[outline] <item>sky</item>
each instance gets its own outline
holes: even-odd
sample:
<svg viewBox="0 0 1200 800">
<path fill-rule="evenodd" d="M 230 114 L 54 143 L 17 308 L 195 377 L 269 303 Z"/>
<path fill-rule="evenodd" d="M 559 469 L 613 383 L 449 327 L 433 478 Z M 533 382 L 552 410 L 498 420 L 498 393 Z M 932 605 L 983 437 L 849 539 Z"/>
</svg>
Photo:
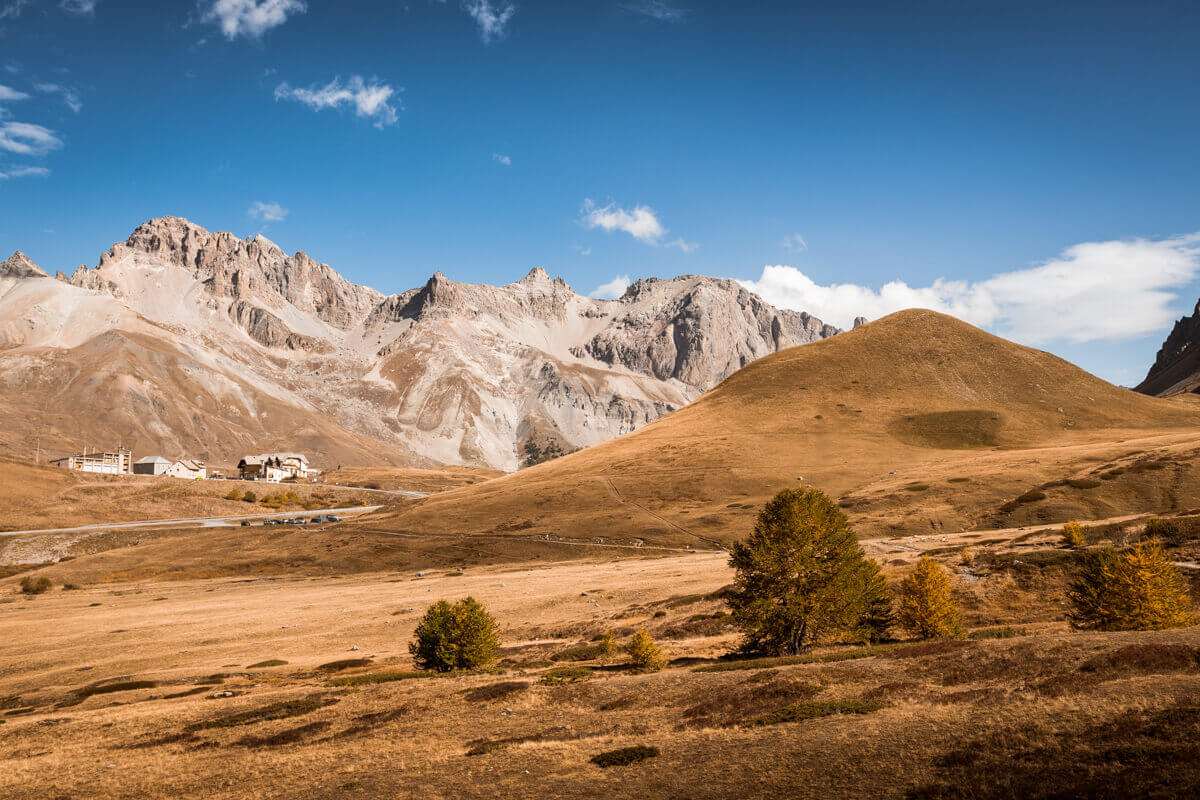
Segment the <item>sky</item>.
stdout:
<svg viewBox="0 0 1200 800">
<path fill-rule="evenodd" d="M 738 279 L 776 305 L 806 311 L 840 326 L 915 305 L 946 311 L 1001 335 L 1056 353 L 1117 384 L 1139 383 L 1174 319 L 1191 311 L 1200 293 L 1200 8 L 1195 2 L 968 2 L 563 0 L 0 0 L 0 257 L 19 248 L 49 271 L 89 264 L 148 218 L 177 214 L 213 230 L 266 235 L 290 253 L 300 249 L 356 281 L 390 293 L 420 285 L 437 269 L 455 280 L 508 284 L 539 265 L 585 294 L 616 297 L 632 279 L 694 273 Z"/>
</svg>

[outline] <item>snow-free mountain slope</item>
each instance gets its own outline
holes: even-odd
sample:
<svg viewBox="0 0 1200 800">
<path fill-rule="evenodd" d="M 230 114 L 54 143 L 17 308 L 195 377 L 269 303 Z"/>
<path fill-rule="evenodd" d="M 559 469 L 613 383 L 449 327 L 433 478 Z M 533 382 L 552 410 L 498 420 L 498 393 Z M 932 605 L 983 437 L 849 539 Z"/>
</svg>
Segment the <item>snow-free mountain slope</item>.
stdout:
<svg viewBox="0 0 1200 800">
<path fill-rule="evenodd" d="M 512 470 L 520 464 L 527 443 L 573 450 L 623 435 L 685 405 L 742 366 L 781 348 L 817 340 L 839 332 L 806 314 L 775 309 L 734 282 L 697 276 L 638 281 L 617 301 L 596 300 L 578 295 L 563 281 L 535 268 L 516 283 L 498 287 L 457 282 L 437 272 L 421 287 L 391 297 L 353 283 L 300 251 L 289 257 L 266 237 L 212 233 L 182 218 L 166 217 L 146 222 L 102 256 L 99 265 L 50 279 L 19 252 L 5 262 L 0 277 L 0 371 L 5 387 L 0 404 L 33 416 L 9 427 L 9 440 L 31 426 L 45 428 L 53 449 L 121 441 L 143 452 L 187 453 L 212 460 L 236 457 L 243 449 L 308 449 L 321 460 L 343 463 L 471 464 Z"/>
</svg>

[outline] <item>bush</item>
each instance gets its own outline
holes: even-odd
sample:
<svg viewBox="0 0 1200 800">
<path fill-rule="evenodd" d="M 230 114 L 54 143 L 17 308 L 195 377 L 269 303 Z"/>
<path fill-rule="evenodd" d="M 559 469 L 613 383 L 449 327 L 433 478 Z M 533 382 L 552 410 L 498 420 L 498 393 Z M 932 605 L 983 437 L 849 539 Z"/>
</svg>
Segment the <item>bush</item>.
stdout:
<svg viewBox="0 0 1200 800">
<path fill-rule="evenodd" d="M 446 601 L 439 601 L 430 607 L 414 632 L 415 640 L 408 646 L 419 669 L 443 672 L 459 669 L 475 669 L 485 666 L 496 658 L 498 650 L 498 639 L 494 620 L 482 605 L 472 597 L 467 597 L 452 605 Z"/>
<path fill-rule="evenodd" d="M 1200 537 L 1200 520 L 1178 518 L 1165 520 L 1156 517 L 1148 520 L 1145 526 L 1145 537 L 1162 541 L 1167 547 L 1180 547 L 1192 540 Z"/>
<path fill-rule="evenodd" d="M 247 491 L 242 498 L 244 502 L 251 503 L 257 502 L 257 496 L 255 492 L 251 491 Z"/>
<path fill-rule="evenodd" d="M 626 649 L 632 664 L 641 672 L 654 672 L 659 671 L 665 667 L 667 662 L 653 638 L 643 629 L 635 633 Z"/>
<path fill-rule="evenodd" d="M 27 576 L 21 579 L 20 584 L 21 591 L 28 595 L 41 594 L 51 589 L 52 583 L 50 579 L 44 576 L 40 577 Z"/>
<path fill-rule="evenodd" d="M 882 638 L 892 623 L 890 592 L 876 564 L 865 557 L 844 514 L 819 490 L 786 490 L 779 493 L 761 509 L 750 537 L 733 545 L 730 562 L 737 576 L 727 599 L 734 621 L 745 634 L 743 649 L 771 654 L 795 654 L 825 636 L 850 634 L 870 639 Z"/>
<path fill-rule="evenodd" d="M 745 724 L 752 727 L 814 719 L 839 714 L 869 714 L 886 707 L 883 703 L 853 699 L 825 701 L 809 701 L 792 704 L 769 714 L 751 720 Z"/>
<path fill-rule="evenodd" d="M 1112 630 L 1151 630 L 1181 627 L 1193 624 L 1192 599 L 1181 573 L 1166 557 L 1158 542 L 1139 542 L 1123 551 L 1101 550 L 1088 560 L 1067 593 L 1073 610 L 1067 615 L 1073 627 L 1081 629 Z"/>
<path fill-rule="evenodd" d="M 243 497 L 243 493 L 238 489 L 234 487 L 224 498 L 231 501 L 241 501 Z"/>
<path fill-rule="evenodd" d="M 615 766 L 624 766 L 653 757 L 657 757 L 660 753 L 659 748 L 640 745 L 622 748 L 601 753 L 593 757 L 590 761 L 600 767 L 605 768 Z"/>
<path fill-rule="evenodd" d="M 956 636 L 962 630 L 957 609 L 951 596 L 949 579 L 945 571 L 939 563 L 927 557 L 922 557 L 914 571 L 901 583 L 898 620 L 905 629 L 925 639 Z"/>
<path fill-rule="evenodd" d="M 1078 522 L 1073 521 L 1065 524 L 1061 531 L 1062 542 L 1066 547 L 1073 548 L 1078 548 L 1083 547 L 1086 543 L 1085 531 L 1082 525 Z"/>
<path fill-rule="evenodd" d="M 601 636 L 599 642 L 599 653 L 602 658 L 607 658 L 612 656 L 616 653 L 617 649 L 616 639 L 615 635 L 611 630 L 607 630 Z"/>
<path fill-rule="evenodd" d="M 1046 499 L 1046 493 L 1040 490 L 1031 490 L 1019 496 L 1015 499 L 1015 502 L 1021 504 L 1036 502 Z"/>
<path fill-rule="evenodd" d="M 1088 478 L 1082 478 L 1078 479 L 1069 479 L 1065 482 L 1071 487 L 1077 489 L 1092 489 L 1100 486 L 1101 482 L 1097 480 Z"/>
</svg>

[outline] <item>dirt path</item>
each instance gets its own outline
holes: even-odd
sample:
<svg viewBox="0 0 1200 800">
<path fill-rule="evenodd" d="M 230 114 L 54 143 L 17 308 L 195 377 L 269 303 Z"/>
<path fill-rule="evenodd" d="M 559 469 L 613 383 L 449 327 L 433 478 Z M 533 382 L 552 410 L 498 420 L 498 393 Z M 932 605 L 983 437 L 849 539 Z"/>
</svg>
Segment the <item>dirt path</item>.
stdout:
<svg viewBox="0 0 1200 800">
<path fill-rule="evenodd" d="M 159 527 L 184 527 L 197 526 L 202 527 L 231 526 L 245 520 L 253 520 L 277 518 L 285 518 L 333 513 L 340 515 L 355 515 L 380 509 L 381 505 L 361 507 L 316 509 L 315 510 L 278 512 L 238 516 L 225 516 L 152 520 L 133 522 L 117 522 L 62 528 L 4 531 L 0 532 L 0 536 L 7 536 L 71 533 L 120 529 Z"/>
</svg>

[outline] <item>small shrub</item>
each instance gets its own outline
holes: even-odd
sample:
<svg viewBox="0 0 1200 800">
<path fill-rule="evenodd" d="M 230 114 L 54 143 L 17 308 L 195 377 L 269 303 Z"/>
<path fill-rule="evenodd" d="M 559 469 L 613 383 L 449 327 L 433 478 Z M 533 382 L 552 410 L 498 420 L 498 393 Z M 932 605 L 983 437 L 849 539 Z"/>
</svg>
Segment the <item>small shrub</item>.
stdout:
<svg viewBox="0 0 1200 800">
<path fill-rule="evenodd" d="M 949 579 L 944 569 L 939 563 L 927 557 L 922 557 L 914 571 L 901 583 L 898 619 L 901 626 L 922 638 L 942 638 L 956 636 L 961 628 L 957 609 L 951 596 Z"/>
<path fill-rule="evenodd" d="M 1089 478 L 1081 478 L 1079 479 L 1067 479 L 1066 484 L 1072 488 L 1084 490 L 1096 488 L 1101 485 L 1101 481 Z"/>
<path fill-rule="evenodd" d="M 20 588 L 23 593 L 27 595 L 32 595 L 44 593 L 52 588 L 52 581 L 48 578 L 43 576 L 39 577 L 27 576 L 20 580 Z"/>
<path fill-rule="evenodd" d="M 146 688 L 152 688 L 158 686 L 157 682 L 149 680 L 136 680 L 134 681 L 128 681 L 85 687 L 76 691 L 77 696 L 85 698 L 95 695 L 127 691 Z"/>
<path fill-rule="evenodd" d="M 235 501 L 241 501 L 243 498 L 243 494 L 241 490 L 235 488 L 230 490 L 230 491 L 225 497 L 226 500 Z"/>
<path fill-rule="evenodd" d="M 970 478 L 964 477 L 957 477 L 948 479 L 948 483 L 965 483 L 970 482 Z"/>
<path fill-rule="evenodd" d="M 924 483 L 913 483 L 903 487 L 905 491 L 914 492 L 922 492 L 929 489 L 929 485 Z"/>
<path fill-rule="evenodd" d="M 960 553 L 960 564 L 969 568 L 974 562 L 974 555 L 969 548 L 964 548 Z"/>
<path fill-rule="evenodd" d="M 598 643 L 599 651 L 599 655 L 603 658 L 609 658 L 617 653 L 616 635 L 610 630 L 606 630 L 602 635 Z"/>
<path fill-rule="evenodd" d="M 1123 551 L 1101 550 L 1089 559 L 1068 592 L 1068 599 L 1073 607 L 1068 616 L 1074 628 L 1101 630 L 1154 630 L 1187 626 L 1193 623 L 1192 599 L 1182 574 L 1166 557 L 1160 544 L 1153 542 L 1137 542 Z"/>
<path fill-rule="evenodd" d="M 667 663 L 659 648 L 649 633 L 644 630 L 640 630 L 635 633 L 626 649 L 632 663 L 641 672 L 654 672 L 659 671 L 665 667 Z"/>
<path fill-rule="evenodd" d="M 664 610 L 659 610 L 652 614 L 653 618 L 663 618 L 667 616 L 667 612 Z"/>
<path fill-rule="evenodd" d="M 1065 524 L 1061 531 L 1061 537 L 1063 545 L 1069 548 L 1078 548 L 1083 547 L 1086 543 L 1086 538 L 1083 526 L 1079 522 L 1073 521 Z"/>
<path fill-rule="evenodd" d="M 504 681 L 498 683 L 490 684 L 467 691 L 464 695 L 467 700 L 473 702 L 483 702 L 501 699 L 527 691 L 531 685 L 528 681 Z"/>
<path fill-rule="evenodd" d="M 280 666 L 289 664 L 286 660 L 274 659 L 270 659 L 247 666 L 246 669 L 259 669 Z"/>
<path fill-rule="evenodd" d="M 1031 490 L 1019 496 L 1015 500 L 1016 503 L 1025 504 L 1036 502 L 1046 499 L 1046 493 L 1040 490 Z"/>
<path fill-rule="evenodd" d="M 247 491 L 243 496 L 243 501 L 247 503 L 253 503 L 257 502 L 258 498 L 254 491 Z"/>
<path fill-rule="evenodd" d="M 1149 519 L 1146 523 L 1144 531 L 1146 538 L 1157 539 L 1161 541 L 1168 547 L 1180 547 L 1192 540 L 1200 537 L 1200 525 L 1196 519 L 1177 518 L 1173 519 L 1161 519 L 1156 517 Z"/>
<path fill-rule="evenodd" d="M 1122 468 L 1116 468 L 1103 473 L 1100 476 L 1102 480 L 1112 480 L 1124 474 L 1126 470 Z"/>
<path fill-rule="evenodd" d="M 578 666 L 564 666 L 550 669 L 541 675 L 541 683 L 548 685 L 559 685 L 581 681 L 590 678 L 593 673 L 590 668 Z"/>
<path fill-rule="evenodd" d="M 1010 626 L 1002 626 L 991 628 L 974 630 L 968 634 L 968 638 L 973 640 L 988 639 L 1003 639 L 1019 637 L 1027 635 L 1026 629 L 1021 628 L 1017 628 Z"/>
<path fill-rule="evenodd" d="M 430 607 L 414 632 L 415 640 L 408 646 L 418 668 L 440 672 L 462 669 L 476 669 L 494 661 L 498 651 L 498 639 L 494 620 L 482 605 L 471 596 L 452 604 L 443 600 Z"/>
<path fill-rule="evenodd" d="M 603 752 L 589 760 L 601 768 L 605 768 L 617 766 L 624 766 L 658 756 L 660 752 L 657 747 L 639 745 Z"/>
<path fill-rule="evenodd" d="M 78 585 L 70 582 L 65 582 L 61 588 L 65 591 L 69 591 L 78 590 L 82 588 Z"/>
<path fill-rule="evenodd" d="M 405 671 L 385 671 L 372 673 L 339 677 L 329 680 L 328 684 L 332 686 L 351 687 L 380 684 L 405 680 L 434 677 L 437 673 L 431 672 Z"/>
<path fill-rule="evenodd" d="M 853 699 L 825 701 L 811 701 L 796 703 L 749 721 L 746 726 L 761 726 L 814 719 L 837 714 L 865 714 L 872 713 L 886 707 L 884 703 Z"/>
</svg>

